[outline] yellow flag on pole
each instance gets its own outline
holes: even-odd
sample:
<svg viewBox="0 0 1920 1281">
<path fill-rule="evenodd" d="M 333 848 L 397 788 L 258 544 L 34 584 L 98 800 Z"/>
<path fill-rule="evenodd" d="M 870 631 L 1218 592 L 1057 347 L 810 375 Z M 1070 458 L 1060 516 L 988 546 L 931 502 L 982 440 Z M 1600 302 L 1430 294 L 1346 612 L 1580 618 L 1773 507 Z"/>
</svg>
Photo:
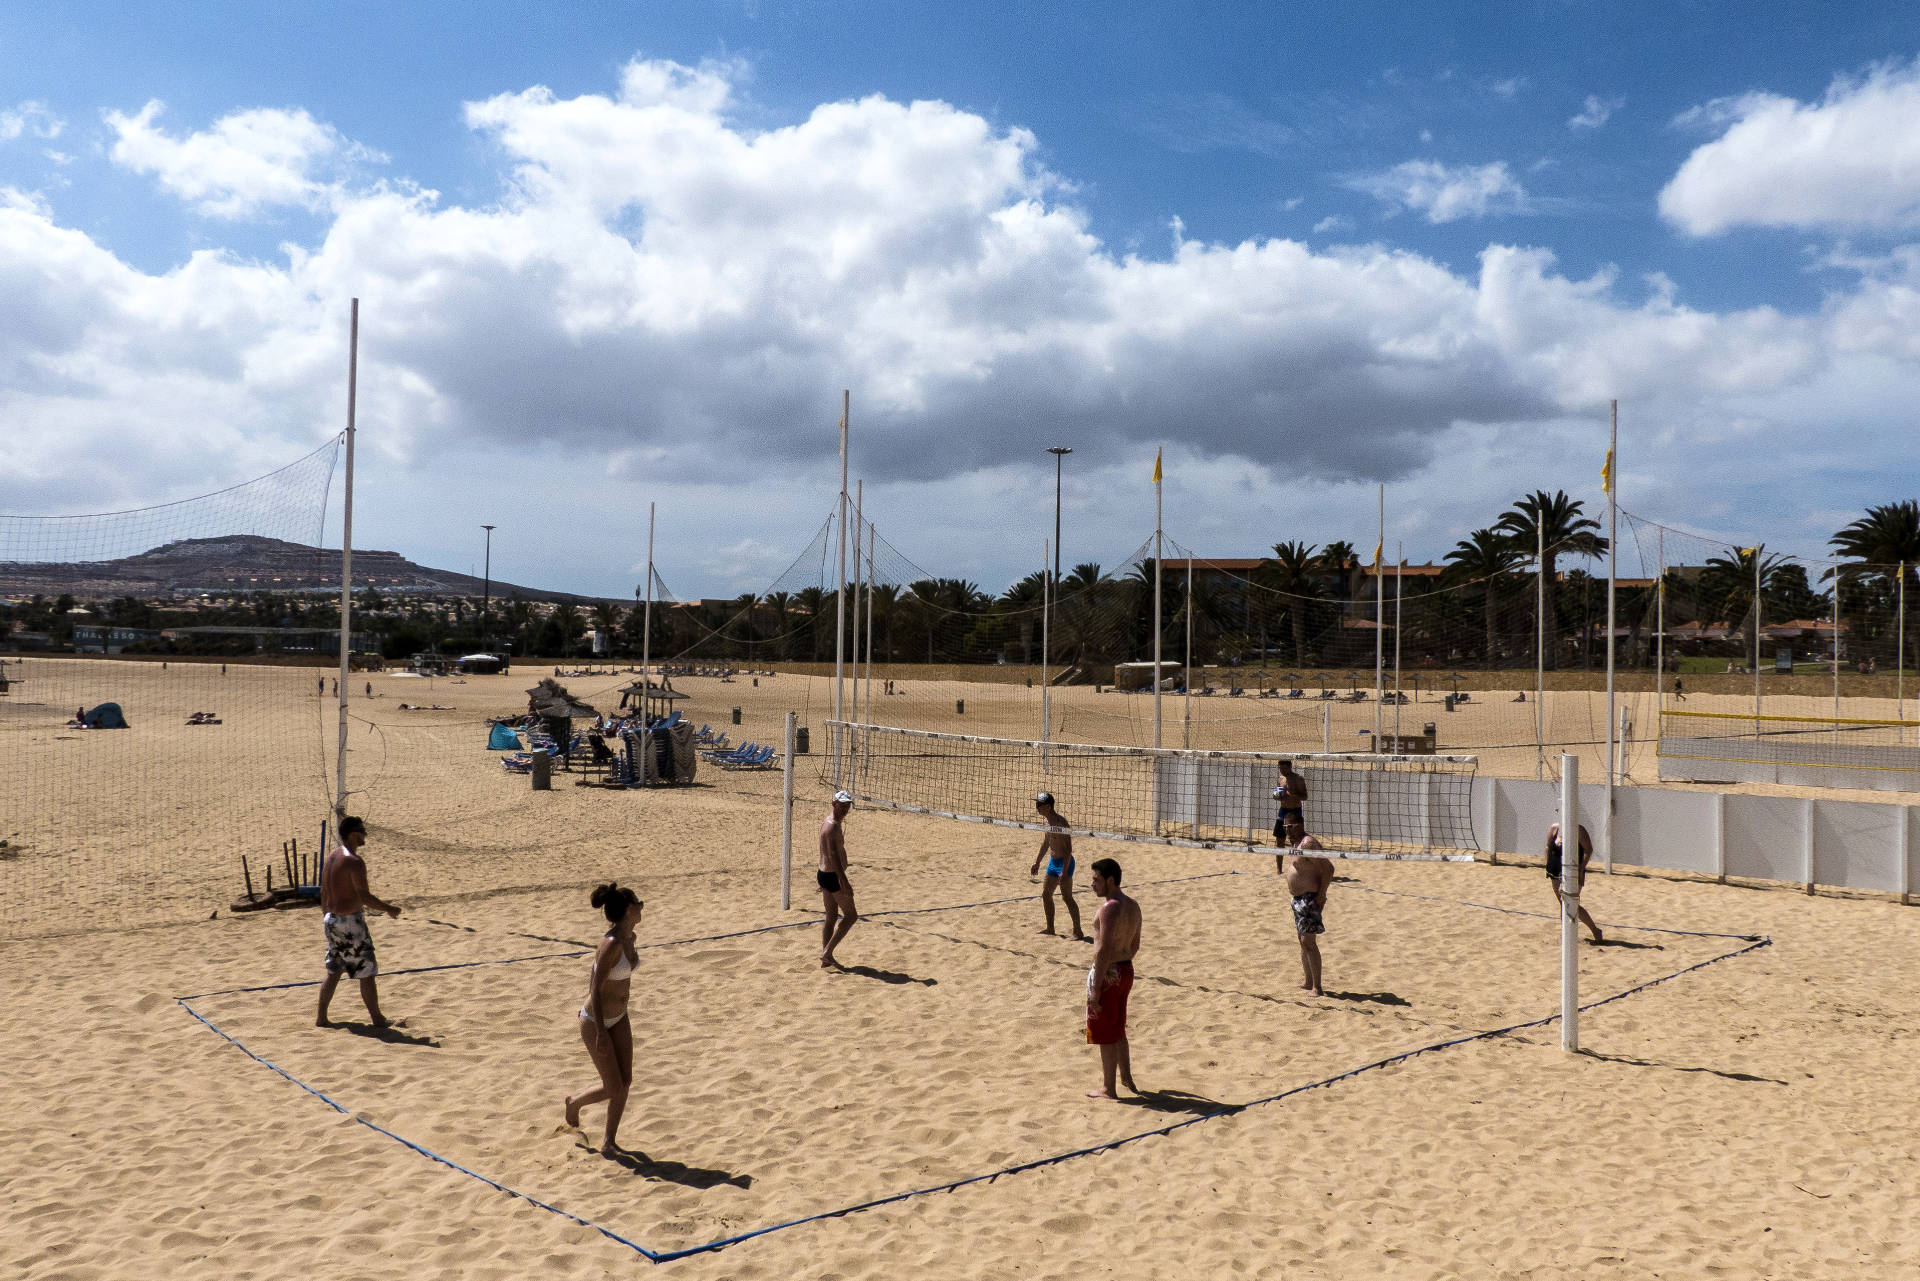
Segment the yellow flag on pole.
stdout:
<svg viewBox="0 0 1920 1281">
<path fill-rule="evenodd" d="M 1374 564 L 1377 570 L 1381 565 L 1383 560 L 1383 541 L 1376 545 Z"/>
<path fill-rule="evenodd" d="M 1162 483 L 1162 469 L 1161 450 L 1156 450 L 1156 460 L 1152 478 L 1153 481 L 1156 485 Z"/>
<path fill-rule="evenodd" d="M 1614 451 L 1610 448 L 1607 453 L 1601 474 L 1603 493 L 1611 493 L 1614 485 Z"/>
</svg>

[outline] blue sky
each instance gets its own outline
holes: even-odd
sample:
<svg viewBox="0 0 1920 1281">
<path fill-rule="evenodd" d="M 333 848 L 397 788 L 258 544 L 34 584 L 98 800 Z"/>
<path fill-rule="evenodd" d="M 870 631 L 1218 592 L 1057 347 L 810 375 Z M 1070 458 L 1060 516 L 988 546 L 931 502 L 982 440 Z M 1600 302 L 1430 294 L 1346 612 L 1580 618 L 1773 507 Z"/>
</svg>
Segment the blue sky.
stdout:
<svg viewBox="0 0 1920 1281">
<path fill-rule="evenodd" d="M 1809 551 L 1861 504 L 1909 496 L 1920 229 L 1920 114 L 1920 12 L 1908 5 L 1686 4 L 976 6 L 603 4 L 14 6 L 0 17 L 0 274 L 16 297 L 0 301 L 0 406 L 27 428 L 0 455 L 0 510 L 40 511 L 82 486 L 126 506 L 195 492 L 292 456 L 336 426 L 341 299 L 363 297 L 368 464 L 361 541 L 466 569 L 472 510 L 496 514 L 509 577 L 581 590 L 627 592 L 650 498 L 681 528 L 723 526 L 726 542 L 664 542 L 662 568 L 683 595 L 754 588 L 804 542 L 831 496 L 831 430 L 841 386 L 854 387 L 857 458 L 888 536 L 921 563 L 1001 586 L 1052 525 L 1044 444 L 1072 442 L 1069 559 L 1112 557 L 1140 543 L 1140 461 L 1167 444 L 1169 526 L 1199 551 L 1252 555 L 1280 538 L 1367 540 L 1373 482 L 1388 482 L 1395 537 L 1426 560 L 1536 485 L 1597 499 L 1595 435 L 1610 396 L 1622 399 L 1624 502 L 1677 525 Z M 584 496 L 612 518 L 591 550 L 515 513 Z"/>
</svg>

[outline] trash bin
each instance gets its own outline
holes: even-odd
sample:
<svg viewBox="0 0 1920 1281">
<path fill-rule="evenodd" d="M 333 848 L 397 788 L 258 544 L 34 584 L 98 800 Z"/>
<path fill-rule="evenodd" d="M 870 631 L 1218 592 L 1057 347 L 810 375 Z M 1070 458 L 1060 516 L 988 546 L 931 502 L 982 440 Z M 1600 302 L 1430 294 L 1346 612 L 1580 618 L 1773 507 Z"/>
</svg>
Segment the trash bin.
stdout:
<svg viewBox="0 0 1920 1281">
<path fill-rule="evenodd" d="M 741 708 L 735 705 L 731 710 L 731 714 L 732 724 L 738 725 L 742 724 Z"/>
<path fill-rule="evenodd" d="M 1437 736 L 1436 723 L 1432 722 L 1428 722 L 1424 724 L 1424 735 L 1431 741 L 1437 743 Z"/>
<path fill-rule="evenodd" d="M 531 759 L 531 786 L 533 790 L 551 790 L 551 755 L 544 750 L 533 752 Z"/>
<path fill-rule="evenodd" d="M 956 714 L 964 714 L 964 699 L 956 699 Z"/>
<path fill-rule="evenodd" d="M 796 754 L 808 754 L 810 749 L 809 727 L 796 727 L 794 734 L 794 750 Z"/>
<path fill-rule="evenodd" d="M 1443 700 L 1444 708 L 1446 712 L 1451 713 L 1455 710 L 1456 695 L 1452 693 L 1448 693 Z"/>
</svg>

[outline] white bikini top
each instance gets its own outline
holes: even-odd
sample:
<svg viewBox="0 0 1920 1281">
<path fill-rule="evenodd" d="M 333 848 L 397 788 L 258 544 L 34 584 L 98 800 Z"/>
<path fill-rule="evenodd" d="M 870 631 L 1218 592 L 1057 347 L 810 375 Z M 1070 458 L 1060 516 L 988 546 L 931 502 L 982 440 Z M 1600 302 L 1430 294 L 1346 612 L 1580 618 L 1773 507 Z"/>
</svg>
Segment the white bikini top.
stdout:
<svg viewBox="0 0 1920 1281">
<path fill-rule="evenodd" d="M 628 959 L 624 946 L 618 952 L 615 962 L 606 975 L 607 981 L 623 980 L 628 979 L 635 969 L 634 963 Z"/>
</svg>

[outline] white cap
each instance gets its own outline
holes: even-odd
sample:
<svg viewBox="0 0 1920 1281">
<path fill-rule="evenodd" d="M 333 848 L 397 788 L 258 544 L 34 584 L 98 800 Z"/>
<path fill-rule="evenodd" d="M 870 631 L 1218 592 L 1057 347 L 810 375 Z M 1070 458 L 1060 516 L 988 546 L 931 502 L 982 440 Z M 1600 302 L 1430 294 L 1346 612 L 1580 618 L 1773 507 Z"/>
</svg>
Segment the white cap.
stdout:
<svg viewBox="0 0 1920 1281">
<path fill-rule="evenodd" d="M 1052 805 L 1054 802 L 1054 798 L 1051 793 L 1043 791 L 1038 793 L 1035 799 L 1036 805 Z"/>
<path fill-rule="evenodd" d="M 833 800 L 837 803 L 853 804 L 855 797 L 848 791 L 843 789 L 835 792 Z"/>
<path fill-rule="evenodd" d="M 1272 795 L 1273 799 L 1284 799 L 1288 793 L 1286 787 L 1275 787 L 1272 791 Z"/>
</svg>

